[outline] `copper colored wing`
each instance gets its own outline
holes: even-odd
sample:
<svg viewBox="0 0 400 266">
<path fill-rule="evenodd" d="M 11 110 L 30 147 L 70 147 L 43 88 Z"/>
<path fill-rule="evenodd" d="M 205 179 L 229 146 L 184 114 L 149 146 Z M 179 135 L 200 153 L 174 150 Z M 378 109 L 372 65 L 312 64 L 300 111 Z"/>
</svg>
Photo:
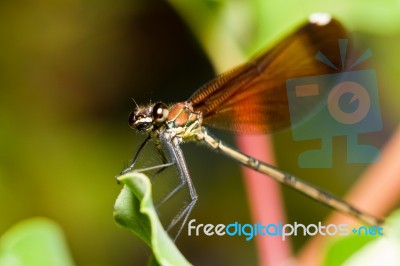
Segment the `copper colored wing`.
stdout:
<svg viewBox="0 0 400 266">
<path fill-rule="evenodd" d="M 195 111 L 201 111 L 203 115 L 203 124 L 213 127 L 237 132 L 254 133 L 266 133 L 287 128 L 291 125 L 286 87 L 286 81 L 292 78 L 314 76 L 338 72 L 314 58 L 319 50 L 336 66 L 341 67 L 341 61 L 338 40 L 347 38 L 346 31 L 337 21 L 331 20 L 328 24 L 320 25 L 309 23 L 303 26 L 269 50 L 255 57 L 248 62 L 232 70 L 222 74 L 198 90 L 189 100 L 192 104 Z M 318 104 L 311 99 L 309 103 L 304 106 L 296 106 L 301 117 L 315 109 Z"/>
</svg>

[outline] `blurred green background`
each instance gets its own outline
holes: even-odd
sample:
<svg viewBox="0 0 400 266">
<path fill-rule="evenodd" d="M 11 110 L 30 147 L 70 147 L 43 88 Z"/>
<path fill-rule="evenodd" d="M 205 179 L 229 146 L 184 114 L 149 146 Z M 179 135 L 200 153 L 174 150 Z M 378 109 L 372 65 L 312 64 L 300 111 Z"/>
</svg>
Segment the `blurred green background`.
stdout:
<svg viewBox="0 0 400 266">
<path fill-rule="evenodd" d="M 151 251 L 139 239 L 115 225 L 112 214 L 114 202 L 121 188 L 114 178 L 131 158 L 143 138 L 128 127 L 127 118 L 134 105 L 132 98 L 139 103 L 162 100 L 167 103 L 185 100 L 199 87 L 214 76 L 213 68 L 191 31 L 168 3 L 160 0 L 104 1 L 60 0 L 56 1 L 39 0 L 35 1 L 0 1 L 0 235 L 18 221 L 31 217 L 42 216 L 52 219 L 62 227 L 76 265 L 144 265 Z M 377 73 L 384 130 L 366 137 L 372 143 L 381 147 L 390 136 L 399 119 L 400 54 L 398 50 L 400 39 L 398 2 L 355 1 L 351 5 L 341 1 L 328 1 L 314 5 L 315 1 L 309 1 L 305 8 L 300 1 L 290 1 L 294 6 L 276 2 L 266 5 L 259 3 L 266 11 L 260 22 L 267 26 L 249 31 L 243 50 L 250 54 L 289 25 L 307 16 L 314 9 L 326 7 L 324 11 L 333 11 L 356 35 L 366 48 L 371 48 L 374 54 L 371 65 Z M 200 199 L 191 216 L 204 223 L 250 222 L 247 203 L 238 165 L 206 149 L 190 144 L 183 148 Z M 281 168 L 342 196 L 367 166 L 348 165 L 342 155 L 346 147 L 345 138 L 335 138 L 334 168 L 321 170 L 297 168 L 297 155 L 314 143 L 294 143 L 289 131 L 274 135 L 278 163 Z M 194 238 L 182 234 L 177 243 L 188 260 L 197 265 L 253 265 L 257 262 L 254 244 L 241 238 L 222 237 Z M 289 222 L 310 223 L 321 220 L 329 213 L 328 209 L 295 192 L 283 188 Z M 225 1 L 233 17 L 242 11 L 246 1 Z M 299 236 L 292 241 L 295 251 L 299 249 L 306 239 Z M 233 135 L 221 135 L 232 143 Z M 218 1 L 206 1 L 211 5 L 217 5 Z M 256 23 L 250 19 L 249 27 Z"/>
</svg>

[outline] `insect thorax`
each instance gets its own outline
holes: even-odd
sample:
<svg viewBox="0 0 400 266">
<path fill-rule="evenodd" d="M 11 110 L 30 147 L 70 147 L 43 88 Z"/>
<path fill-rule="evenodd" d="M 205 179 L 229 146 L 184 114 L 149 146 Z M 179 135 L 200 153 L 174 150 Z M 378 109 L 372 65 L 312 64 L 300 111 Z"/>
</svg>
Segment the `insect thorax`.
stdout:
<svg viewBox="0 0 400 266">
<path fill-rule="evenodd" d="M 178 103 L 172 106 L 169 111 L 169 115 L 166 123 L 168 131 L 173 131 L 175 135 L 180 137 L 184 141 L 189 141 L 195 139 L 196 137 L 201 131 L 202 116 L 201 112 L 195 112 L 190 102 L 181 102 L 183 103 Z"/>
</svg>

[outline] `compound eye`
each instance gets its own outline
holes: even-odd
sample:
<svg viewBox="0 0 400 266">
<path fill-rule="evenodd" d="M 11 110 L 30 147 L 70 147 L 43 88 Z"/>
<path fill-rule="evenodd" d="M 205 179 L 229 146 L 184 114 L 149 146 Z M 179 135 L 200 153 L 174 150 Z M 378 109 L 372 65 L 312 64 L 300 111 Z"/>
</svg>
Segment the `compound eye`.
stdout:
<svg viewBox="0 0 400 266">
<path fill-rule="evenodd" d="M 131 128 L 134 128 L 134 124 L 136 120 L 135 113 L 136 112 L 132 111 L 129 116 L 129 124 Z"/>
<path fill-rule="evenodd" d="M 169 111 L 167 106 L 163 103 L 157 103 L 153 108 L 152 115 L 153 121 L 157 123 L 161 123 L 165 121 L 167 118 L 169 114 Z"/>
</svg>

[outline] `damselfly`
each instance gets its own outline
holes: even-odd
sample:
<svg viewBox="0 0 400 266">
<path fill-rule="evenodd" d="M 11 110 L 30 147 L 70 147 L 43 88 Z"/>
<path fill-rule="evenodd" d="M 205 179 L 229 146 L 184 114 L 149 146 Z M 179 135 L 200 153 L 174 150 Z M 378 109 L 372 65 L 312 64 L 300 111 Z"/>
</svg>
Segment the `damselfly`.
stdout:
<svg viewBox="0 0 400 266">
<path fill-rule="evenodd" d="M 142 150 L 149 141 L 154 143 L 163 160 L 162 164 L 151 168 L 160 172 L 173 164 L 177 167 L 181 179 L 180 184 L 176 187 L 162 200 L 161 204 L 165 203 L 178 191 L 184 187 L 189 189 L 191 200 L 172 221 L 167 229 L 167 231 L 181 223 L 176 236 L 178 236 L 185 224 L 198 198 L 196 191 L 189 174 L 180 146 L 182 142 L 193 141 L 199 142 L 217 151 L 250 168 L 267 175 L 280 182 L 299 191 L 304 194 L 341 212 L 357 217 L 361 220 L 373 225 L 380 224 L 380 220 L 359 210 L 342 200 L 320 189 L 274 167 L 227 146 L 220 140 L 210 134 L 205 126 L 241 133 L 269 133 L 287 128 L 291 125 L 304 119 L 320 108 L 321 103 L 311 100 L 296 107 L 298 119 L 291 120 L 288 103 L 286 87 L 286 81 L 292 78 L 335 73 L 335 70 L 315 59 L 317 53 L 323 54 L 333 65 L 338 65 L 342 62 L 338 47 L 338 40 L 347 38 L 346 32 L 340 24 L 335 20 L 325 17 L 325 20 L 310 21 L 269 50 L 255 57 L 250 61 L 222 74 L 196 91 L 187 101 L 169 105 L 160 102 L 136 107 L 129 116 L 129 123 L 132 128 L 149 135 L 138 151 L 129 167 L 122 172 L 125 173 L 133 169 Z M 325 93 L 321 87 L 321 93 Z"/>
</svg>

